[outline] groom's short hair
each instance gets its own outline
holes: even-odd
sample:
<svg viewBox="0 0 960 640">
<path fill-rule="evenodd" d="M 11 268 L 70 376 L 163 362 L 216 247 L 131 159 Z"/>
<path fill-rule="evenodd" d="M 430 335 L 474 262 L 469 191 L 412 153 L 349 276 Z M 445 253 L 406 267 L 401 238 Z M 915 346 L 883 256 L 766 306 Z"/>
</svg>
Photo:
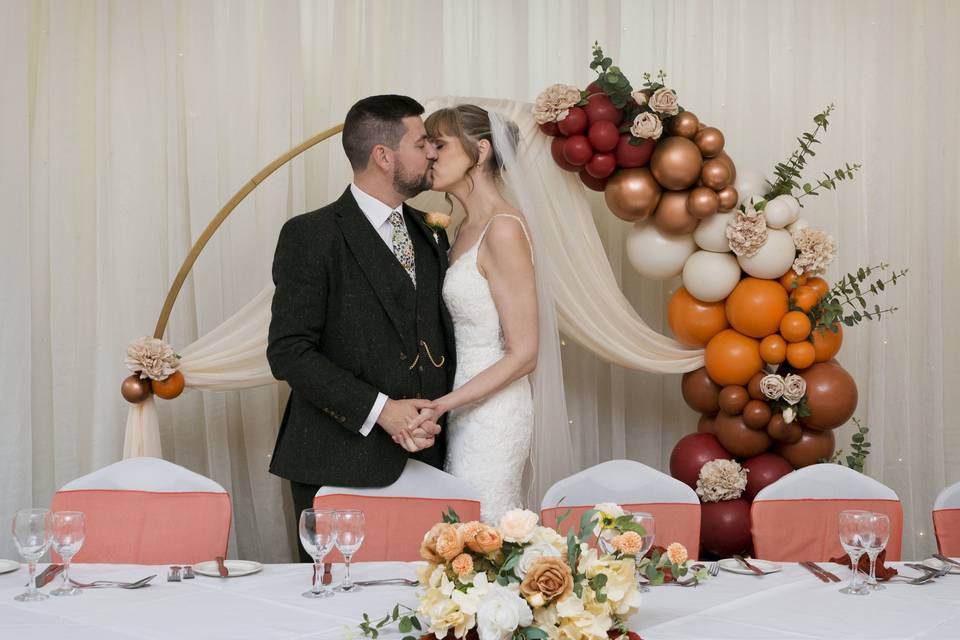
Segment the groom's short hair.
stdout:
<svg viewBox="0 0 960 640">
<path fill-rule="evenodd" d="M 366 168 L 373 146 L 380 144 L 396 150 L 406 130 L 402 120 L 407 117 L 418 116 L 424 113 L 424 107 L 413 98 L 399 95 L 378 95 L 364 98 L 353 105 L 347 113 L 342 134 L 342 145 L 354 171 Z"/>
</svg>

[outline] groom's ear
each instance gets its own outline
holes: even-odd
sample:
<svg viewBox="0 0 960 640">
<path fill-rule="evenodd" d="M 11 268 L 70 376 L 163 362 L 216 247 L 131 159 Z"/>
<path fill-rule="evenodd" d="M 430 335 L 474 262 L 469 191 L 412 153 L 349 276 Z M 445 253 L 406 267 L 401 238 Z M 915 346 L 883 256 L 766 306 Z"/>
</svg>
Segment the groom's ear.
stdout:
<svg viewBox="0 0 960 640">
<path fill-rule="evenodd" d="M 394 163 L 394 158 L 392 150 L 385 146 L 377 144 L 372 148 L 367 167 L 371 169 L 371 165 L 375 165 L 380 171 L 387 172 L 392 171 Z"/>
</svg>

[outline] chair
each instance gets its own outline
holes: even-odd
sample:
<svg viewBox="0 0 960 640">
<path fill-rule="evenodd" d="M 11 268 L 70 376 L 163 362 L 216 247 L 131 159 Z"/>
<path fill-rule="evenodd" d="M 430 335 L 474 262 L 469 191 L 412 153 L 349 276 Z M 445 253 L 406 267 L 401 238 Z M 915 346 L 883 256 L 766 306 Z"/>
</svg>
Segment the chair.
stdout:
<svg viewBox="0 0 960 640">
<path fill-rule="evenodd" d="M 932 515 L 939 553 L 952 557 L 960 557 L 960 481 L 942 490 L 935 501 Z"/>
<path fill-rule="evenodd" d="M 480 516 L 480 495 L 465 482 L 432 466 L 410 458 L 407 462 L 403 472 L 396 482 L 386 487 L 376 488 L 358 488 L 327 486 L 320 488 L 314 499 L 314 508 L 345 509 L 359 509 L 365 514 L 365 538 L 361 547 L 352 559 L 356 561 L 415 561 L 421 559 L 419 549 L 425 533 L 451 508 L 459 515 L 461 521 L 478 520 Z M 337 562 L 341 556 L 335 548 L 328 558 Z"/>
<path fill-rule="evenodd" d="M 82 511 L 85 515 L 85 542 L 73 561 L 86 563 L 190 564 L 226 555 L 232 511 L 230 498 L 223 487 L 210 479 L 162 459 L 147 457 L 139 457 L 122 460 L 66 484 L 53 496 L 52 511 Z"/>
<path fill-rule="evenodd" d="M 830 463 L 822 463 L 808 466 L 788 474 L 760 491 L 756 496 L 751 508 L 751 524 L 755 556 L 764 559 L 789 562 L 806 561 L 825 561 L 845 554 L 839 541 L 838 516 L 841 511 L 855 509 L 884 513 L 890 518 L 891 533 L 886 549 L 886 560 L 900 561 L 902 547 L 903 515 L 901 504 L 895 492 L 878 481 L 842 465 Z"/>
<path fill-rule="evenodd" d="M 601 502 L 616 502 L 629 512 L 649 512 L 655 517 L 655 545 L 666 546 L 674 542 L 680 542 L 686 547 L 690 558 L 697 558 L 699 553 L 700 525 L 700 502 L 695 492 L 686 484 L 648 466 L 632 460 L 612 460 L 589 468 L 557 482 L 547 492 L 541 505 L 541 522 L 546 526 L 556 526 L 557 519 L 570 509 L 570 514 L 561 524 L 561 534 L 578 525 L 582 514 Z"/>
</svg>

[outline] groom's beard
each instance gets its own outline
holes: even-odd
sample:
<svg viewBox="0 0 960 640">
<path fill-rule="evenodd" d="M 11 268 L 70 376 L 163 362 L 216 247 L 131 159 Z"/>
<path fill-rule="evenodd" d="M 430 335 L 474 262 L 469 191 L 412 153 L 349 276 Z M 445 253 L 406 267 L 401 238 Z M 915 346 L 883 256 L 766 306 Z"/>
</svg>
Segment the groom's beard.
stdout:
<svg viewBox="0 0 960 640">
<path fill-rule="evenodd" d="M 411 198 L 423 192 L 431 189 L 433 184 L 432 173 L 433 164 L 431 163 L 423 174 L 417 175 L 418 174 L 411 175 L 406 172 L 403 166 L 399 166 L 394 178 L 393 185 L 396 192 L 400 194 L 405 198 Z"/>
</svg>

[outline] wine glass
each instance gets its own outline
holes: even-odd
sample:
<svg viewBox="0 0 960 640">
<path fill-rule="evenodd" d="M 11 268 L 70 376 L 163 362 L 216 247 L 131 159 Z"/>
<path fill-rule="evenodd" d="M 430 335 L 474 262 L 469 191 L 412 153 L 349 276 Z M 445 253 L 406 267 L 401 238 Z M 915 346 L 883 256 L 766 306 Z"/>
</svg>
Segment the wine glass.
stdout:
<svg viewBox="0 0 960 640">
<path fill-rule="evenodd" d="M 11 527 L 14 541 L 19 553 L 28 562 L 29 580 L 26 592 L 14 597 L 18 602 L 47 600 L 48 595 L 41 593 L 37 590 L 35 574 L 37 563 L 47 551 L 50 545 L 50 512 L 46 509 L 25 509 L 17 512 L 13 519 Z"/>
<path fill-rule="evenodd" d="M 632 523 L 642 526 L 644 532 L 642 535 L 642 548 L 635 557 L 635 562 L 638 563 L 645 557 L 653 545 L 655 536 L 655 519 L 652 514 L 644 512 L 635 512 L 630 514 Z M 642 592 L 647 592 L 650 588 L 638 582 L 638 590 Z"/>
<path fill-rule="evenodd" d="M 82 547 L 85 537 L 85 519 L 83 512 L 62 511 L 53 513 L 51 517 L 51 545 L 56 553 L 60 555 L 64 565 L 61 586 L 51 592 L 52 596 L 72 596 L 79 595 L 83 592 L 69 583 L 69 572 L 71 560 Z"/>
<path fill-rule="evenodd" d="M 301 542 L 304 548 L 314 559 L 314 581 L 310 590 L 304 592 L 302 596 L 308 598 L 330 598 L 334 594 L 323 586 L 321 569 L 323 560 L 333 547 L 335 539 L 335 511 L 331 509 L 317 509 L 309 508 L 302 511 L 299 522 L 299 534 Z"/>
<path fill-rule="evenodd" d="M 886 588 L 877 582 L 876 577 L 876 563 L 878 555 L 885 549 L 890 536 L 890 521 L 887 515 L 879 513 L 871 513 L 869 519 L 872 535 L 869 546 L 866 547 L 866 552 L 870 560 L 870 572 L 867 583 L 868 589 L 877 590 L 883 590 Z"/>
<path fill-rule="evenodd" d="M 346 574 L 342 583 L 333 589 L 337 592 L 354 592 L 359 591 L 360 587 L 354 584 L 351 579 L 350 572 L 351 557 L 360 547 L 364 539 L 365 533 L 365 522 L 364 513 L 359 510 L 344 510 L 336 512 L 336 546 L 344 557 Z"/>
<path fill-rule="evenodd" d="M 850 558 L 852 571 L 850 584 L 840 590 L 841 593 L 852 595 L 867 595 L 870 591 L 857 583 L 858 569 L 860 559 L 868 547 L 873 545 L 873 536 L 871 528 L 871 512 L 859 510 L 846 510 L 839 513 L 838 526 L 841 545 Z"/>
</svg>

